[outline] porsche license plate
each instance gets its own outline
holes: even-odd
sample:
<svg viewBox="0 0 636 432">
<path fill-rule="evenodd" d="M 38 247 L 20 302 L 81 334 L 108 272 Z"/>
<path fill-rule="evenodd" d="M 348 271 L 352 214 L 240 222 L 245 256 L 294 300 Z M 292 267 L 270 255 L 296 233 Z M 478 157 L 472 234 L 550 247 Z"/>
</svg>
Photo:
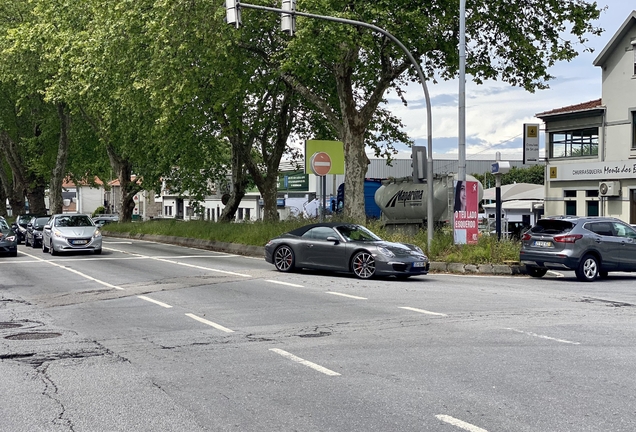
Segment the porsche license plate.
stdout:
<svg viewBox="0 0 636 432">
<path fill-rule="evenodd" d="M 88 243 L 88 241 L 86 240 L 73 240 L 71 243 L 74 245 L 83 245 Z"/>
<path fill-rule="evenodd" d="M 414 262 L 413 265 L 413 267 L 420 268 L 425 267 L 425 263 L 423 262 Z"/>
</svg>

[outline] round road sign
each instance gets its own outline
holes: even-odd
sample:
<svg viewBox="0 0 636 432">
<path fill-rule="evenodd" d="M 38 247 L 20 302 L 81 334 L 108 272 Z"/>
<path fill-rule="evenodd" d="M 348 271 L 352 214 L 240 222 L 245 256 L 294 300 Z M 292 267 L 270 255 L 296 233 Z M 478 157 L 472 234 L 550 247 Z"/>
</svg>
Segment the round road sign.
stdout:
<svg viewBox="0 0 636 432">
<path fill-rule="evenodd" d="M 324 176 L 328 174 L 331 168 L 331 159 L 329 155 L 325 152 L 317 152 L 311 157 L 310 161 L 310 165 L 312 170 L 316 175 L 320 176 Z"/>
</svg>

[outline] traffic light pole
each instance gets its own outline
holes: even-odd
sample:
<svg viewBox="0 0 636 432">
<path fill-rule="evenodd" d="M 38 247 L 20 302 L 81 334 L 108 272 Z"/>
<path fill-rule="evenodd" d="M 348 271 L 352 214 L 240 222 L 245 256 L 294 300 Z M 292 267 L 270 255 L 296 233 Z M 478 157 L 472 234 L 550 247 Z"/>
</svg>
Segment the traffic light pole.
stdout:
<svg viewBox="0 0 636 432">
<path fill-rule="evenodd" d="M 385 30 L 369 23 L 341 18 L 311 14 L 296 11 L 291 3 L 288 10 L 244 3 L 237 0 L 226 0 L 226 8 L 232 11 L 231 15 L 228 11 L 228 18 L 231 16 L 237 20 L 233 22 L 228 19 L 228 23 L 239 26 L 240 22 L 240 8 L 245 8 L 271 12 L 283 15 L 299 16 L 318 19 L 367 28 L 382 34 L 387 37 L 399 46 L 403 51 L 415 69 L 422 84 L 426 102 L 427 114 L 427 173 L 426 177 L 427 181 L 427 238 L 429 251 L 432 244 L 434 231 L 433 210 L 434 193 L 433 182 L 433 161 L 432 138 L 432 119 L 430 98 L 425 79 L 422 69 L 408 49 L 394 36 Z"/>
</svg>

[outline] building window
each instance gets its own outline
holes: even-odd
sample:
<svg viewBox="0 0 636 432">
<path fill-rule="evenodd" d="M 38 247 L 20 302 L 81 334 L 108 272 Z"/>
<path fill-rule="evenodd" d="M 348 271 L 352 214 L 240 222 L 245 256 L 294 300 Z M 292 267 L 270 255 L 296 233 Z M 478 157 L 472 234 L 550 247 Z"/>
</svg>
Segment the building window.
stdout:
<svg viewBox="0 0 636 432">
<path fill-rule="evenodd" d="M 238 211 L 238 220 L 241 221 L 243 220 L 243 212 L 244 212 L 243 208 L 239 208 Z"/>
<path fill-rule="evenodd" d="M 575 216 L 577 212 L 576 211 L 576 201 L 565 201 L 565 215 L 570 215 Z"/>
<path fill-rule="evenodd" d="M 636 149 L 636 111 L 631 111 L 632 116 L 632 120 L 631 118 L 632 126 L 632 140 L 631 147 L 632 149 Z"/>
<path fill-rule="evenodd" d="M 579 130 L 560 132 L 553 132 L 549 134 L 550 138 L 550 157 L 555 158 L 569 158 L 593 156 L 598 156 L 598 128 L 588 128 Z"/>
<path fill-rule="evenodd" d="M 576 198 L 577 194 L 577 191 L 575 190 L 564 190 L 564 197 L 569 198 Z"/>
<path fill-rule="evenodd" d="M 599 191 L 598 189 L 594 189 L 592 190 L 586 190 L 586 197 L 598 197 L 599 195 Z"/>
<path fill-rule="evenodd" d="M 173 206 L 164 206 L 164 215 L 167 216 L 172 216 L 173 208 Z"/>
<path fill-rule="evenodd" d="M 587 201 L 587 216 L 599 216 L 599 201 Z"/>
<path fill-rule="evenodd" d="M 251 219 L 250 216 L 250 208 L 246 208 L 245 211 L 245 218 L 246 220 L 250 220 Z"/>
</svg>

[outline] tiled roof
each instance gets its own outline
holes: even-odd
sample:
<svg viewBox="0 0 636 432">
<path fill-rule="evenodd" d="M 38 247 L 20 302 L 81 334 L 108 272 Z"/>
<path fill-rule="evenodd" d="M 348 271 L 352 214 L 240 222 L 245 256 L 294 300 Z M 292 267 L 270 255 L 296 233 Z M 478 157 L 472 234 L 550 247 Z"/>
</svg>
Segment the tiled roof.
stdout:
<svg viewBox="0 0 636 432">
<path fill-rule="evenodd" d="M 546 116 L 554 115 L 558 114 L 571 113 L 583 111 L 600 108 L 603 108 L 602 99 L 599 99 L 577 104 L 559 108 L 544 112 L 534 115 L 539 118 Z"/>
</svg>

